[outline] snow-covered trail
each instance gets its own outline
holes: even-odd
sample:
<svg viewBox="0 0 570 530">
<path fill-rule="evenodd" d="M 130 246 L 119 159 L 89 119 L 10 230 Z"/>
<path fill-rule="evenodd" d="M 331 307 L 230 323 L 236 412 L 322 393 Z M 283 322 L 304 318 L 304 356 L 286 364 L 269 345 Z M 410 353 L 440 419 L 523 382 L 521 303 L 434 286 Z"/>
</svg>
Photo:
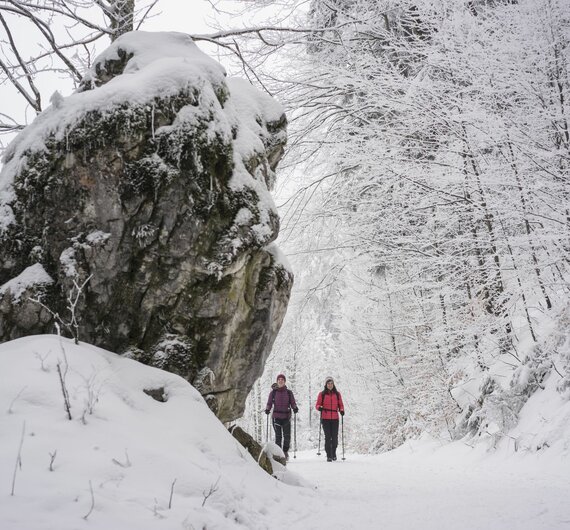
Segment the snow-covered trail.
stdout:
<svg viewBox="0 0 570 530">
<path fill-rule="evenodd" d="M 288 467 L 316 486 L 317 495 L 310 506 L 293 507 L 284 528 L 301 529 L 333 528 L 337 530 L 392 529 L 440 530 L 445 529 L 523 530 L 570 529 L 570 510 L 568 502 L 570 491 L 570 467 L 567 459 L 551 462 L 544 462 L 531 456 L 528 460 L 520 457 L 505 459 L 496 454 L 473 458 L 460 447 L 436 455 L 414 454 L 408 448 L 377 456 L 347 455 L 347 460 L 328 463 L 313 452 L 300 452 Z"/>
</svg>

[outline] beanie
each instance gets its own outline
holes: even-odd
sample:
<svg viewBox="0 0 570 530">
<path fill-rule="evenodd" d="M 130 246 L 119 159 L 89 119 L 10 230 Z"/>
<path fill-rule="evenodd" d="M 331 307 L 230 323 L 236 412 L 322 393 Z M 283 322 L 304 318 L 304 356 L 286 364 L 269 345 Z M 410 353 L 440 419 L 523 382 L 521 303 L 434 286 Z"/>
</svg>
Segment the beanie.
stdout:
<svg viewBox="0 0 570 530">
<path fill-rule="evenodd" d="M 327 378 L 326 376 L 325 382 L 325 386 L 329 381 L 333 382 L 334 385 L 334 379 L 332 377 L 328 376 Z"/>
<path fill-rule="evenodd" d="M 286 378 L 284 374 L 279 374 L 276 379 L 277 381 L 282 378 L 282 379 L 286 381 Z"/>
</svg>

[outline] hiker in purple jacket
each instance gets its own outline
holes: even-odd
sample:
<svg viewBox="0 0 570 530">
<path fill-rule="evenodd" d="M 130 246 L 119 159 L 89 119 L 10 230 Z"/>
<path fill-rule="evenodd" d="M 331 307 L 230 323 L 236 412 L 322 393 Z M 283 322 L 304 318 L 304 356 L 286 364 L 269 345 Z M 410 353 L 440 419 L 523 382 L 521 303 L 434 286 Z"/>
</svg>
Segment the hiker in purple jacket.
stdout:
<svg viewBox="0 0 570 530">
<path fill-rule="evenodd" d="M 289 459 L 288 452 L 290 444 L 291 432 L 291 409 L 296 415 L 299 411 L 292 391 L 286 388 L 286 378 L 284 374 L 277 375 L 277 383 L 272 386 L 272 390 L 269 395 L 266 407 L 265 413 L 269 414 L 273 406 L 273 427 L 275 431 L 275 442 L 282 448 L 287 461 Z"/>
</svg>

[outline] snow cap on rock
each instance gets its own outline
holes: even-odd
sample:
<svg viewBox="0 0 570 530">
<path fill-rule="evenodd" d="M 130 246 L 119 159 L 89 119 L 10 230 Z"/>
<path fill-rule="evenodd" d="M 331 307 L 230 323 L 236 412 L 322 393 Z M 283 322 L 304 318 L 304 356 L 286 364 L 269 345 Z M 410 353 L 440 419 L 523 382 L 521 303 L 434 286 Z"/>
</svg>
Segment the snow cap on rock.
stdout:
<svg viewBox="0 0 570 530">
<path fill-rule="evenodd" d="M 276 380 L 279 381 L 279 379 L 284 379 L 282 380 L 286 381 L 286 376 L 282 373 L 277 376 Z"/>
</svg>

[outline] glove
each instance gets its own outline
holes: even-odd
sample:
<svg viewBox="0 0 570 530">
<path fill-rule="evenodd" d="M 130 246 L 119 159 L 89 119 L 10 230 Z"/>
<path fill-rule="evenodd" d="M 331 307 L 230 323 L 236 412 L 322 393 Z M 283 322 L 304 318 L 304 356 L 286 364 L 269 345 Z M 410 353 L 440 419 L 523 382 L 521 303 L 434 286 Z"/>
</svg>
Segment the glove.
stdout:
<svg viewBox="0 0 570 530">
<path fill-rule="evenodd" d="M 293 407 L 293 411 L 296 415 L 298 413 L 298 409 L 296 406 L 294 409 Z"/>
<path fill-rule="evenodd" d="M 266 409 L 265 412 L 266 415 L 269 415 L 270 414 L 270 410 L 268 409 Z"/>
<path fill-rule="evenodd" d="M 339 411 L 341 416 L 344 416 L 345 412 L 341 410 L 342 411 Z"/>
<path fill-rule="evenodd" d="M 317 409 L 321 412 L 323 411 L 323 407 L 321 406 Z"/>
</svg>

